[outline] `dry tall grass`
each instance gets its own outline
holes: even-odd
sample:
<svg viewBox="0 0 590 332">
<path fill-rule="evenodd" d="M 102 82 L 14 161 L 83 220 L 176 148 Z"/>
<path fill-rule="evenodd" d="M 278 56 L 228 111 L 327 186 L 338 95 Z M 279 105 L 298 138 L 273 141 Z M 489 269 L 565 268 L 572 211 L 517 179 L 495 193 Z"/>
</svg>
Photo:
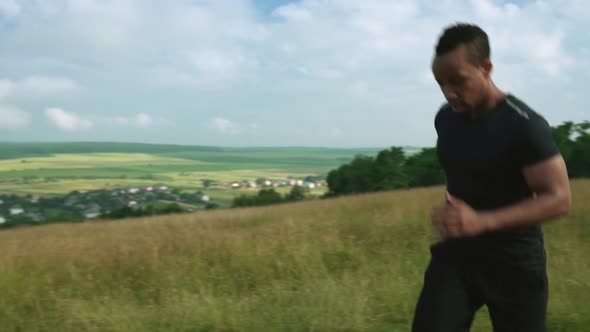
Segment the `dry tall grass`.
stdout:
<svg viewBox="0 0 590 332">
<path fill-rule="evenodd" d="M 269 207 L 218 211 L 197 214 L 118 221 L 55 225 L 0 232 L 0 330 L 5 331 L 349 331 L 408 331 L 428 256 L 428 245 L 432 239 L 427 219 L 430 206 L 443 198 L 443 187 L 374 194 Z M 586 305 L 590 294 L 590 226 L 587 222 L 590 210 L 590 180 L 573 181 L 574 207 L 570 216 L 545 226 L 551 283 L 549 331 L 590 331 L 590 307 Z M 474 331 L 491 331 L 487 317 L 484 310 L 477 316 Z"/>
</svg>

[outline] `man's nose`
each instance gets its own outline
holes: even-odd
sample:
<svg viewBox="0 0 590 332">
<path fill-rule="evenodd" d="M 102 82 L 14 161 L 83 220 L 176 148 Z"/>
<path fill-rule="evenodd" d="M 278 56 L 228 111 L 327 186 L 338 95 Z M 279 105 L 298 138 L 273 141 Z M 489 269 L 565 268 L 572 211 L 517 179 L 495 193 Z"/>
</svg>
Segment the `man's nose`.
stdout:
<svg viewBox="0 0 590 332">
<path fill-rule="evenodd" d="M 454 89 L 447 85 L 442 87 L 442 91 L 446 99 L 450 101 L 451 100 L 456 100 L 457 98 L 457 94 Z"/>
</svg>

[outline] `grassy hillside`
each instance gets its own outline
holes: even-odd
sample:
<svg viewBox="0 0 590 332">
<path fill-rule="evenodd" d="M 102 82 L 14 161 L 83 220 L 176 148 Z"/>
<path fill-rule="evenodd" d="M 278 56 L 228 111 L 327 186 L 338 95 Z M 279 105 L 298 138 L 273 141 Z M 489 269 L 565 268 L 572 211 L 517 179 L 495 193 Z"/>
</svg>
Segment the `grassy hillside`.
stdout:
<svg viewBox="0 0 590 332">
<path fill-rule="evenodd" d="M 189 215 L 70 225 L 55 225 L 0 232 L 0 321 L 4 331 L 271 331 L 408 331 L 428 255 L 428 245 L 432 239 L 427 223 L 429 207 L 443 198 L 441 187 L 374 194 L 261 208 L 220 211 Z M 574 200 L 573 211 L 568 217 L 545 226 L 551 288 L 549 311 L 549 331 L 590 331 L 590 307 L 586 304 L 590 294 L 590 225 L 587 221 L 590 210 L 590 180 L 573 181 Z M 492 331 L 484 311 L 477 318 L 474 331 Z"/>
</svg>

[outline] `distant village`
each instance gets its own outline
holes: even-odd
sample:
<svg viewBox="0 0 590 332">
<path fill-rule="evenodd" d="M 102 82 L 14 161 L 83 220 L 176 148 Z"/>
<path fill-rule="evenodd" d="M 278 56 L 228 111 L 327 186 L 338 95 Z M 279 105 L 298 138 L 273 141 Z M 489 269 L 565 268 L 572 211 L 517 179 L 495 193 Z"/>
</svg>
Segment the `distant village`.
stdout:
<svg viewBox="0 0 590 332">
<path fill-rule="evenodd" d="M 190 193 L 162 184 L 156 184 L 104 190 L 95 190 L 84 192 L 74 191 L 64 196 L 58 197 L 42 197 L 31 195 L 22 196 L 12 195 L 0 195 L 0 226 L 11 226 L 87 220 L 111 215 L 118 211 L 166 211 L 165 209 L 173 206 L 185 212 L 199 211 L 217 207 L 210 197 L 201 191 Z M 243 188 L 257 189 L 300 186 L 311 189 L 328 185 L 324 180 L 316 177 L 307 177 L 303 179 L 289 179 L 279 180 L 259 179 L 255 181 L 246 180 L 242 181 L 221 182 L 210 180 L 203 180 L 203 187 L 207 189 L 220 188 L 238 189 Z"/>
<path fill-rule="evenodd" d="M 209 186 L 216 187 L 230 187 L 235 189 L 240 188 L 251 188 L 255 189 L 258 188 L 287 187 L 300 186 L 311 189 L 319 187 L 327 186 L 326 180 L 313 179 L 313 177 L 309 177 L 305 180 L 299 179 L 271 180 L 265 179 L 257 181 L 235 181 L 227 183 L 221 182 L 214 182 Z"/>
</svg>

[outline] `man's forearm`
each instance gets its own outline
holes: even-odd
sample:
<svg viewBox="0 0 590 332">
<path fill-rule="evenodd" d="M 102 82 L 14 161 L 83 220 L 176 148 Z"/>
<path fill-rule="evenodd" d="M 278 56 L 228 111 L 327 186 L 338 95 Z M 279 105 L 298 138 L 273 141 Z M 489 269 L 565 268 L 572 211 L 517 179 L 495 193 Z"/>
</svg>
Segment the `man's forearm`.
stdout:
<svg viewBox="0 0 590 332">
<path fill-rule="evenodd" d="M 546 193 L 508 207 L 480 213 L 480 216 L 485 224 L 487 231 L 495 231 L 508 228 L 533 225 L 542 223 L 551 219 L 567 214 L 569 211 L 571 203 L 570 196 L 565 193 Z"/>
</svg>

